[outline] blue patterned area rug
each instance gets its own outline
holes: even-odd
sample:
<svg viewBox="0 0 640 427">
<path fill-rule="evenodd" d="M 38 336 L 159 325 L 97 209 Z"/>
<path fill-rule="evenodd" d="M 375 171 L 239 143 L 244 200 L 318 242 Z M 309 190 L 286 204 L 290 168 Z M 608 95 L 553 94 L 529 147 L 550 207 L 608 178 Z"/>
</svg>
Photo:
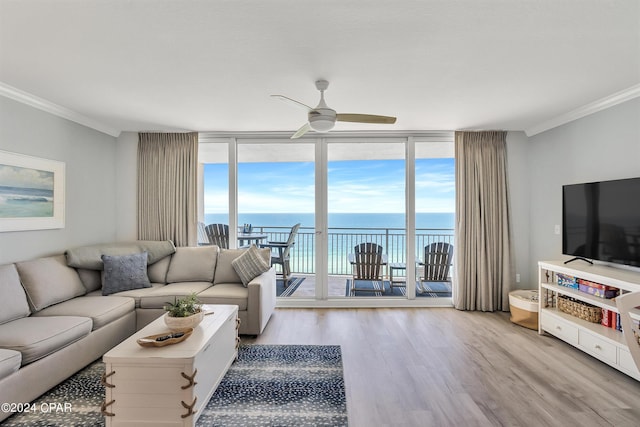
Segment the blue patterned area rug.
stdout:
<svg viewBox="0 0 640 427">
<path fill-rule="evenodd" d="M 346 279 L 345 296 L 350 297 L 383 296 L 406 297 L 406 288 L 397 286 L 390 288 L 390 281 L 378 281 L 358 280 L 356 284 L 356 288 L 365 290 L 351 291 L 351 285 L 352 279 Z M 451 284 L 448 282 L 422 282 L 416 286 L 416 297 L 451 297 Z"/>
<path fill-rule="evenodd" d="M 344 381 L 340 346 L 276 345 L 242 345 L 239 349 L 237 361 L 232 365 L 195 424 L 200 427 L 215 426 L 346 426 L 348 422 Z M 8 427 L 104 426 L 104 419 L 100 412 L 100 405 L 104 398 L 104 388 L 99 381 L 104 369 L 104 363 L 97 361 L 34 401 L 32 407 L 55 404 L 70 405 L 71 411 L 24 412 L 10 417 L 2 425 Z"/>
<path fill-rule="evenodd" d="M 278 278 L 276 285 L 276 297 L 287 297 L 291 296 L 305 279 L 304 277 L 292 277 L 287 280 L 286 287 L 283 279 Z"/>
<path fill-rule="evenodd" d="M 223 379 L 198 421 L 199 426 L 347 426 L 346 400 L 340 346 L 273 346 L 251 345 L 241 348 L 238 359 Z"/>
</svg>

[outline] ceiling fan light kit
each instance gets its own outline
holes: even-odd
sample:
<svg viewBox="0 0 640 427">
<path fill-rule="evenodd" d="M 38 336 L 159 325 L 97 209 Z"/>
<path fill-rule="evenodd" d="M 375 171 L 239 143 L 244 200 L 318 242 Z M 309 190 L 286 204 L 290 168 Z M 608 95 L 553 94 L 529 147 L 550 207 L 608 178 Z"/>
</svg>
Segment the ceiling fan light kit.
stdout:
<svg viewBox="0 0 640 427">
<path fill-rule="evenodd" d="M 317 88 L 320 92 L 320 101 L 315 108 L 310 108 L 305 104 L 288 97 L 281 95 L 272 95 L 272 96 L 285 101 L 295 103 L 297 106 L 305 108 L 308 112 L 308 121 L 290 138 L 295 139 L 300 137 L 310 130 L 322 133 L 330 131 L 335 125 L 336 121 L 363 123 L 388 124 L 392 124 L 396 122 L 396 117 L 363 114 L 343 113 L 339 114 L 334 110 L 328 107 L 324 99 L 324 91 L 329 87 L 329 82 L 325 80 L 319 80 L 315 82 Z"/>
</svg>

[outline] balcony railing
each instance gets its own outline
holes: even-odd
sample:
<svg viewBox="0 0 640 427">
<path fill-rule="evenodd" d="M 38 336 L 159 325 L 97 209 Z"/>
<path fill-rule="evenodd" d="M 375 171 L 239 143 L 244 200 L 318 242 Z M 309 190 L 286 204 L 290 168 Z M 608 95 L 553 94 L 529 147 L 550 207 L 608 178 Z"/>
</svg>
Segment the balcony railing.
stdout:
<svg viewBox="0 0 640 427">
<path fill-rule="evenodd" d="M 366 242 L 377 243 L 383 247 L 389 262 L 406 262 L 406 230 L 401 228 L 329 228 L 328 233 L 328 275 L 346 275 L 351 274 L 351 267 L 348 260 L 348 254 L 353 252 L 356 245 Z M 291 271 L 295 273 L 308 274 L 315 274 L 315 233 L 312 227 L 301 227 L 298 233 L 293 247 L 290 253 L 291 265 Z M 425 246 L 435 242 L 444 242 L 453 244 L 454 238 L 454 229 L 416 229 L 416 257 L 423 259 Z M 267 234 L 270 241 L 286 241 L 289 235 L 290 228 L 284 227 L 254 226 L 254 229 Z"/>
</svg>

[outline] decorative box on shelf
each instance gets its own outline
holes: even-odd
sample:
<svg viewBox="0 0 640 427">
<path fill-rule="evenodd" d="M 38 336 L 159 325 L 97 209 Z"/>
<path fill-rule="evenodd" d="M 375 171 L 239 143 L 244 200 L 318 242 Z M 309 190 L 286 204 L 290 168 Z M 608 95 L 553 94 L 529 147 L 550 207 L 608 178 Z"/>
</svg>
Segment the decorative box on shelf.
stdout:
<svg viewBox="0 0 640 427">
<path fill-rule="evenodd" d="M 557 284 L 560 286 L 566 287 L 574 289 L 579 289 L 579 286 L 576 278 L 572 276 L 566 275 L 561 273 L 557 273 L 556 275 L 557 279 Z"/>
<path fill-rule="evenodd" d="M 619 293 L 619 289 L 614 287 L 608 286 L 593 282 L 582 279 L 578 279 L 579 291 L 602 298 L 606 298 L 608 299 L 616 297 Z"/>
</svg>

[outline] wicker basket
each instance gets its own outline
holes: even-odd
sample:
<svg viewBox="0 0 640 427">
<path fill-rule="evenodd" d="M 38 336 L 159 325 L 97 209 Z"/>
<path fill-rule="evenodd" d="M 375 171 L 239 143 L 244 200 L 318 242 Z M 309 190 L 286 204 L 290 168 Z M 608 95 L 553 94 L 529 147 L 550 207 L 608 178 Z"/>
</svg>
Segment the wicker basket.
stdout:
<svg viewBox="0 0 640 427">
<path fill-rule="evenodd" d="M 570 300 L 570 298 L 562 295 L 558 295 L 557 300 L 557 306 L 560 311 L 567 313 L 571 315 L 592 323 L 600 323 L 602 318 L 602 308 L 588 304 L 583 302 Z"/>
</svg>

